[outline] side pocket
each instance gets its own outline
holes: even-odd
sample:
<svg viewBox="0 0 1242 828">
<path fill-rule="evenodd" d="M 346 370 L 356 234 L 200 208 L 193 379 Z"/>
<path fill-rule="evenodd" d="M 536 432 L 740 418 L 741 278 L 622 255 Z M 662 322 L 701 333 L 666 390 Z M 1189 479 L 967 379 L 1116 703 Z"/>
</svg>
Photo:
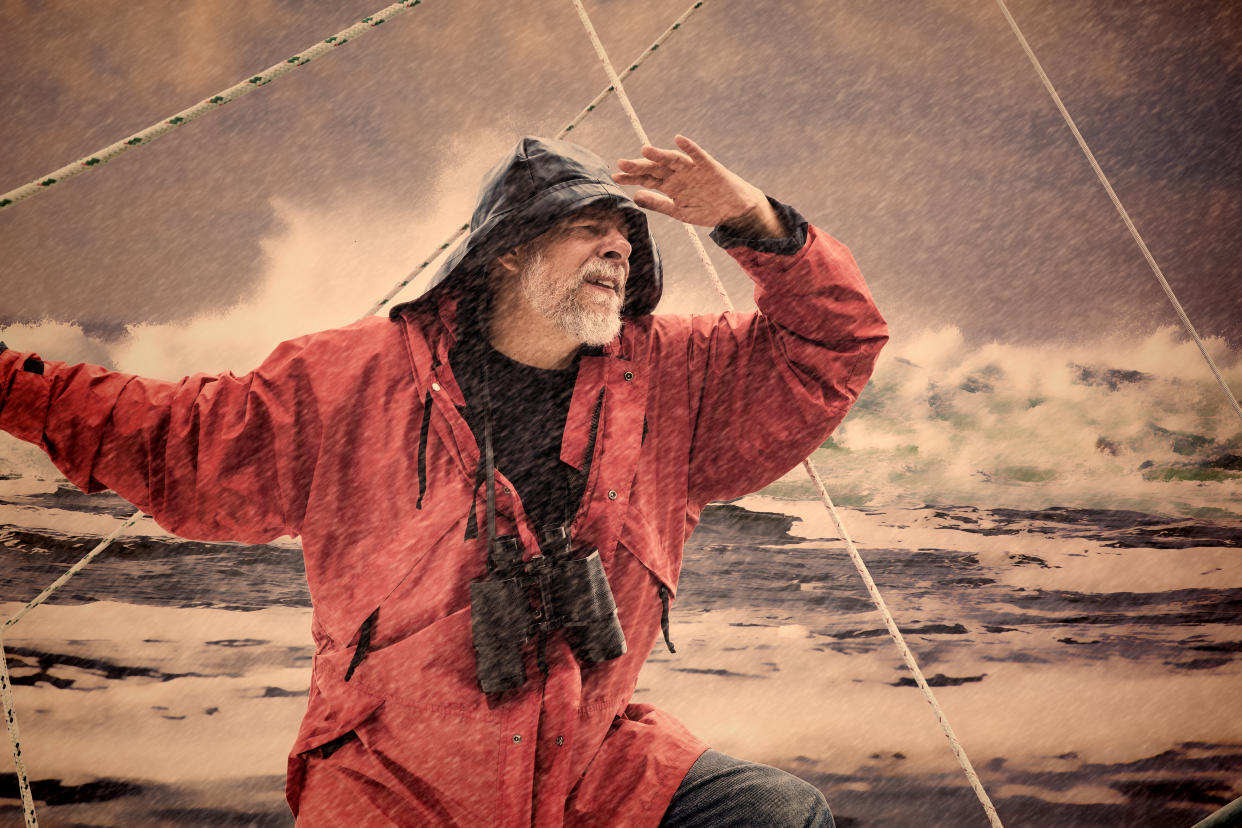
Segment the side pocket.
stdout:
<svg viewBox="0 0 1242 828">
<path fill-rule="evenodd" d="M 675 596 L 677 573 L 680 567 L 680 556 L 673 557 L 661 543 L 661 538 L 649 519 L 639 507 L 631 506 L 630 510 L 620 534 L 619 547 L 633 555 L 669 592 L 670 596 Z"/>
<path fill-rule="evenodd" d="M 654 605 L 659 607 L 659 628 L 669 652 L 676 652 L 670 636 L 669 611 L 675 596 L 674 584 L 679 563 L 671 560 L 667 550 L 661 545 L 659 536 L 647 518 L 641 511 L 632 510 L 621 537 L 618 554 L 628 553 L 650 576 L 639 592 L 632 594 L 633 605 L 638 613 L 654 621 L 654 615 L 646 615 L 654 609 Z M 654 580 L 655 596 L 649 591 Z M 654 624 L 650 628 L 654 634 Z"/>
</svg>

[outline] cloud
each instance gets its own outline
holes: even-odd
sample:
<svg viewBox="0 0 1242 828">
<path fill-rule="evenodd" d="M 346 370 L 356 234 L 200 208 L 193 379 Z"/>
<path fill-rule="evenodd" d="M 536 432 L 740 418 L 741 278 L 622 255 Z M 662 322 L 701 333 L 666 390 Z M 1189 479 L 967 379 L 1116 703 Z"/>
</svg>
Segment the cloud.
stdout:
<svg viewBox="0 0 1242 828">
<path fill-rule="evenodd" d="M 44 22 L 38 15 L 47 15 L 49 26 L 38 25 L 39 34 L 10 40 L 8 44 L 26 67 L 37 69 L 42 81 L 56 84 L 61 93 L 80 103 L 99 98 L 102 89 L 139 88 L 157 73 L 161 87 L 174 98 L 201 93 L 205 83 L 238 82 L 246 73 L 263 67 L 246 65 L 245 36 L 255 30 L 280 31 L 295 27 L 297 17 L 270 0 L 191 0 L 137 15 L 130 15 L 132 4 L 121 0 L 105 0 L 82 8 L 76 4 L 59 3 L 60 10 L 0 10 L 0 21 L 19 31 L 32 21 Z"/>
<path fill-rule="evenodd" d="M 39 323 L 0 326 L 0 338 L 16 350 L 37 352 L 47 360 L 90 363 L 154 378 L 174 380 L 192 373 L 245 372 L 255 367 L 282 340 L 355 321 L 389 289 L 436 250 L 469 215 L 475 198 L 474 183 L 495 160 L 498 146 L 508 146 L 509 135 L 483 134 L 449 143 L 443 155 L 443 177 L 430 192 L 424 207 L 395 211 L 382 195 L 357 191 L 348 201 L 319 205 L 299 205 L 286 200 L 272 200 L 273 230 L 262 239 L 263 274 L 252 292 L 229 310 L 206 312 L 172 324 L 129 325 L 125 337 L 109 343 L 88 336 L 78 324 L 46 320 Z M 28 491 L 60 476 L 40 449 L 0 432 L 0 475 L 22 474 L 24 481 L 0 481 L 5 492 Z M 435 270 L 434 264 L 392 301 L 412 299 Z"/>
</svg>

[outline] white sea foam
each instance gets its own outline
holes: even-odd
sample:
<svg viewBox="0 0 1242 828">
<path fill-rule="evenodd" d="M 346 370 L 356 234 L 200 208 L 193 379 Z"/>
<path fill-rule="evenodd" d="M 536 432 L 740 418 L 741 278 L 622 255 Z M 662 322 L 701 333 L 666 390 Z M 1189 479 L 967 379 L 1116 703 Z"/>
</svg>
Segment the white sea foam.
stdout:
<svg viewBox="0 0 1242 828">
<path fill-rule="evenodd" d="M 986 507 L 1041 508 L 1052 506 L 1119 508 L 1204 516 L 1242 513 L 1242 426 L 1197 350 L 1168 327 L 1142 339 L 1118 339 L 1077 346 L 992 344 L 970 348 L 957 328 L 945 328 L 892 344 L 881 358 L 872 381 L 835 437 L 814 455 L 838 501 L 858 505 L 968 504 Z M 1219 340 L 1209 340 L 1209 347 L 1233 388 L 1242 387 L 1242 361 Z M 780 496 L 811 497 L 812 489 L 797 469 L 769 491 Z"/>
</svg>

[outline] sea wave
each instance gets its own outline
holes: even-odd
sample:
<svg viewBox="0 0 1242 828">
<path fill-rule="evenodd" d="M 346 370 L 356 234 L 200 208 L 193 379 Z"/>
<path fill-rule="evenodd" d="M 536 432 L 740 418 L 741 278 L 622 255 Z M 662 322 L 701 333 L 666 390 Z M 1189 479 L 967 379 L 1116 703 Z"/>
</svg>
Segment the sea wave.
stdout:
<svg viewBox="0 0 1242 828">
<path fill-rule="evenodd" d="M 1195 346 L 1167 327 L 1144 339 L 1116 340 L 1085 345 L 968 345 L 959 329 L 948 327 L 891 344 L 880 360 L 872 380 L 839 430 L 812 456 L 837 501 L 850 505 L 966 504 L 983 507 L 1040 508 L 1063 506 L 1124 509 L 1199 517 L 1242 516 L 1242 424 Z M 1220 340 L 1208 340 L 1208 348 L 1232 388 L 1242 387 L 1242 360 Z M 816 496 L 808 479 L 796 469 L 768 490 L 769 495 L 802 499 Z"/>
<path fill-rule="evenodd" d="M 836 502 L 854 506 L 972 505 L 982 508 L 1114 508 L 1201 518 L 1242 517 L 1242 425 L 1195 346 L 1173 328 L 1163 328 L 1145 338 L 1123 337 L 1078 344 L 974 344 L 956 327 L 947 327 L 895 338 L 882 355 L 873 378 L 841 427 L 813 456 Z M 82 358 L 108 365 L 121 364 L 133 342 L 100 343 L 83 336 L 75 326 L 47 323 L 23 328 L 18 339 L 60 358 Z M 38 449 L 0 433 L 0 491 L 16 494 L 55 490 L 59 475 Z M 1217 338 L 1207 340 L 1208 349 L 1234 391 L 1242 387 L 1242 355 Z M 782 498 L 815 499 L 818 495 L 803 471 L 796 469 L 764 492 Z"/>
</svg>

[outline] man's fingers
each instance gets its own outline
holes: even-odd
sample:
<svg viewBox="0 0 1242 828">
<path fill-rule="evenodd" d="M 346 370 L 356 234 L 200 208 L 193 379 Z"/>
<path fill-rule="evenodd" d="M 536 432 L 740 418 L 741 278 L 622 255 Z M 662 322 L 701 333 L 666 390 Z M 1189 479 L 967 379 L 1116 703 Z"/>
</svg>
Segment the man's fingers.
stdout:
<svg viewBox="0 0 1242 828">
<path fill-rule="evenodd" d="M 657 163 L 646 159 L 620 159 L 618 162 L 619 169 L 626 173 L 635 174 L 645 174 L 654 176 L 660 178 L 667 177 L 671 172 L 668 168 L 663 165 Z"/>
<path fill-rule="evenodd" d="M 649 174 L 642 174 L 619 172 L 612 174 L 612 178 L 615 183 L 628 186 L 655 187 L 659 187 L 664 180 Z"/>
<path fill-rule="evenodd" d="M 648 145 L 642 148 L 641 152 L 644 158 L 675 170 L 693 165 L 690 157 L 679 151 L 663 149 Z"/>
<path fill-rule="evenodd" d="M 634 200 L 640 207 L 674 217 L 675 204 L 673 200 L 667 196 L 650 190 L 639 190 L 633 195 Z"/>
<path fill-rule="evenodd" d="M 674 140 L 678 147 L 695 163 L 707 163 L 715 161 L 711 156 L 691 139 L 683 135 L 679 134 L 675 136 Z"/>
</svg>

